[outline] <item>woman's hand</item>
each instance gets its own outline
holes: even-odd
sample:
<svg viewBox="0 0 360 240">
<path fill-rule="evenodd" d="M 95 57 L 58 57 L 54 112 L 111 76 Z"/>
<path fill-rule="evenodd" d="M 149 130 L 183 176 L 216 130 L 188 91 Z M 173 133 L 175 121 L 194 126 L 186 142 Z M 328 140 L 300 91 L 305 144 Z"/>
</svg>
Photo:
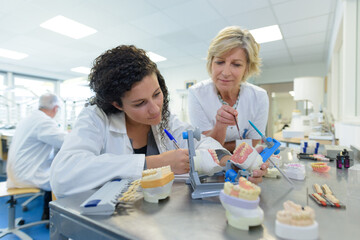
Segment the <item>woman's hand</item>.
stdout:
<svg viewBox="0 0 360 240">
<path fill-rule="evenodd" d="M 167 165 L 170 165 L 171 169 L 174 173 L 175 174 L 182 174 L 190 172 L 189 155 L 188 149 L 176 149 L 178 150 L 173 150 L 160 154 L 161 158 L 163 158 L 165 163 L 167 163 Z"/>
<path fill-rule="evenodd" d="M 234 117 L 234 116 L 237 117 L 237 111 L 231 107 L 227 105 L 223 105 L 218 109 L 215 119 L 216 117 L 216 122 L 212 130 L 201 132 L 205 135 L 213 138 L 219 142 L 220 144 L 224 146 L 225 142 L 227 126 L 230 125 L 235 125 L 236 123 Z M 227 150 L 233 151 L 232 147 Z"/>
<path fill-rule="evenodd" d="M 265 174 L 266 175 L 268 167 L 269 167 L 269 163 L 267 160 L 266 162 L 262 164 L 260 169 L 258 170 L 253 170 L 252 176 L 248 178 L 249 181 L 253 183 L 258 184 L 262 182 L 262 178 Z"/>
<path fill-rule="evenodd" d="M 146 159 L 147 168 L 149 169 L 153 168 L 157 168 L 170 165 L 171 169 L 174 174 L 181 174 L 188 173 L 190 170 L 189 158 L 189 154 L 187 149 L 176 149 L 178 150 L 174 150 L 168 151 L 158 155 L 147 156 Z"/>
<path fill-rule="evenodd" d="M 236 124 L 235 119 L 236 116 L 237 118 L 238 113 L 236 110 L 228 105 L 222 105 L 221 108 L 218 109 L 216 117 L 216 124 L 224 125 L 228 126 L 229 125 L 234 125 Z"/>
<path fill-rule="evenodd" d="M 262 177 L 267 174 L 267 170 L 268 168 L 270 163 L 267 160 L 266 162 L 262 164 L 259 170 L 254 170 L 251 178 L 250 176 L 248 180 L 252 182 L 253 183 L 257 184 L 262 182 Z M 257 146 L 256 149 L 257 152 L 260 153 L 264 150 L 264 147 L 262 146 Z"/>
</svg>

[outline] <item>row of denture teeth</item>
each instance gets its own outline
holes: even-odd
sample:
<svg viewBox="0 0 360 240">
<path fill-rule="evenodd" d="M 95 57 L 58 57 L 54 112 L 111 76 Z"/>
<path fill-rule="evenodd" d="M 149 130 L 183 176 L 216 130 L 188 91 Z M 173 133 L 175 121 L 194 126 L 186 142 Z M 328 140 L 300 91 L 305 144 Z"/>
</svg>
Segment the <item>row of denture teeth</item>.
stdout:
<svg viewBox="0 0 360 240">
<path fill-rule="evenodd" d="M 215 150 L 213 149 L 208 149 L 208 151 L 212 157 L 215 163 L 220 164 L 220 163 Z"/>
</svg>

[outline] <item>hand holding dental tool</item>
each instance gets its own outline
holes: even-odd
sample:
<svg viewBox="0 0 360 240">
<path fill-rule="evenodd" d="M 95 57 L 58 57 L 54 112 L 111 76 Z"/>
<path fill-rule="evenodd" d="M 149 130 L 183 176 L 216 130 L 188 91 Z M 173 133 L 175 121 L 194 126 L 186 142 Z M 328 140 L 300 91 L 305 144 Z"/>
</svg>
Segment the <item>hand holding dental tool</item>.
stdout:
<svg viewBox="0 0 360 240">
<path fill-rule="evenodd" d="M 261 137 L 264 142 L 267 146 L 260 154 L 262 157 L 264 162 L 267 160 L 269 160 L 279 171 L 289 183 L 293 186 L 293 183 L 286 175 L 270 158 L 271 155 L 274 154 L 276 154 L 275 155 L 279 153 L 278 147 L 280 147 L 280 143 L 276 140 L 274 139 L 269 137 L 265 137 L 256 127 L 253 123 L 249 120 L 250 125 L 256 130 Z"/>
<path fill-rule="evenodd" d="M 165 129 L 164 130 L 164 131 L 169 138 L 173 143 L 176 149 L 179 149 L 180 148 L 177 143 L 176 139 Z"/>
</svg>

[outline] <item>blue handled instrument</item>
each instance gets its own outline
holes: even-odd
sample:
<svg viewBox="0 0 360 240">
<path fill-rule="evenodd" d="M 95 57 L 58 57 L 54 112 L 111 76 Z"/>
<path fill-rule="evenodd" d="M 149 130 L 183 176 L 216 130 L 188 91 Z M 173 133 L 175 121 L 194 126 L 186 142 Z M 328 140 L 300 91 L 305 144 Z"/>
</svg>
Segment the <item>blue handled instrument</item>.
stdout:
<svg viewBox="0 0 360 240">
<path fill-rule="evenodd" d="M 179 147 L 177 142 L 175 138 L 165 129 L 164 130 L 164 131 L 169 138 L 173 143 L 176 149 L 177 149 L 181 148 Z"/>
<path fill-rule="evenodd" d="M 279 154 L 280 150 L 278 150 L 281 144 L 277 140 L 270 137 L 265 137 L 256 127 L 253 123 L 249 120 L 250 125 L 256 130 L 261 137 L 264 142 L 267 146 L 260 154 L 263 159 L 263 162 L 266 162 L 268 160 L 273 164 L 284 177 L 292 186 L 293 184 L 293 183 L 280 168 L 279 169 L 276 165 L 270 158 L 272 154 Z"/>
</svg>

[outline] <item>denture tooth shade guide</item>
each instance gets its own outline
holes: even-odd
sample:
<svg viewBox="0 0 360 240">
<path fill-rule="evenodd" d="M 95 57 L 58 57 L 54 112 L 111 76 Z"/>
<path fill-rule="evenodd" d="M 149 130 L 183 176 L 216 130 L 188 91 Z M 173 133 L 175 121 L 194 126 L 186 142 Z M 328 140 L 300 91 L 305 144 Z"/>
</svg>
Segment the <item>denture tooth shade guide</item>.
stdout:
<svg viewBox="0 0 360 240">
<path fill-rule="evenodd" d="M 322 187 L 324 191 L 325 194 L 331 194 L 332 196 L 332 191 L 330 189 L 327 185 L 328 184 L 323 184 Z"/>
<path fill-rule="evenodd" d="M 325 194 L 325 197 L 331 201 L 331 202 L 335 204 L 338 203 L 339 205 L 340 202 L 334 195 L 330 194 Z"/>
<path fill-rule="evenodd" d="M 315 192 L 321 195 L 322 193 L 323 195 L 323 192 L 321 188 L 318 184 L 314 184 L 314 188 Z"/>
<path fill-rule="evenodd" d="M 338 199 L 334 196 L 332 191 L 331 190 L 327 185 L 328 184 L 323 184 L 322 187 L 323 190 L 326 198 L 330 201 L 337 207 L 344 207 L 344 205 L 342 205 Z"/>
<path fill-rule="evenodd" d="M 140 185 L 141 181 L 141 179 L 136 179 L 138 180 L 133 181 L 130 185 L 126 192 L 122 194 L 120 198 L 118 198 L 118 201 L 121 203 L 125 203 L 134 202 L 139 196 L 138 192 L 137 191 Z"/>
<path fill-rule="evenodd" d="M 308 206 L 305 206 L 304 209 L 299 205 L 291 201 L 286 201 L 284 204 L 284 210 L 282 210 L 277 213 L 276 226 L 275 231 L 276 235 L 282 238 L 287 239 L 301 240 L 306 239 L 318 239 L 318 224 L 315 220 L 315 214 L 313 209 Z"/>
<path fill-rule="evenodd" d="M 259 195 L 261 191 L 260 187 L 248 181 L 245 178 L 241 177 L 239 179 L 239 184 L 233 184 L 229 182 L 225 182 L 224 187 L 220 194 L 220 200 L 222 204 L 226 210 L 226 215 L 229 225 L 242 230 L 248 230 L 250 226 L 255 226 L 259 225 L 263 222 L 264 214 L 262 210 L 259 206 L 259 202 L 260 200 Z"/>
<path fill-rule="evenodd" d="M 144 200 L 148 202 L 157 203 L 159 200 L 167 198 L 170 194 L 172 185 L 174 180 L 174 174 L 171 170 L 170 166 L 163 167 L 152 169 L 144 170 L 142 174 L 141 185 L 143 190 Z"/>
<path fill-rule="evenodd" d="M 326 200 L 317 193 L 314 193 L 313 196 L 318 200 L 321 202 L 325 202 L 326 204 Z"/>
</svg>

